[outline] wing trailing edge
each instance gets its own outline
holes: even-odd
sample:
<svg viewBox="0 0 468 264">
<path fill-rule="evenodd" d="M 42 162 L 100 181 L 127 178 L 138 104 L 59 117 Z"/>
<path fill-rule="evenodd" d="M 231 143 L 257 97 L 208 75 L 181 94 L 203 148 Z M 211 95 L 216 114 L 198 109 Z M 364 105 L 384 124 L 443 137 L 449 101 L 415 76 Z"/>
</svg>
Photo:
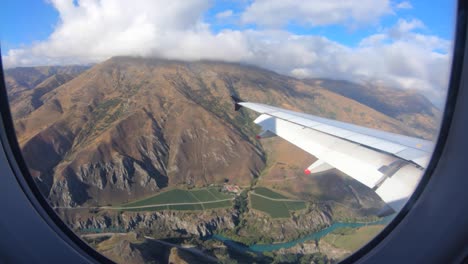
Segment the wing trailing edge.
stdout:
<svg viewBox="0 0 468 264">
<path fill-rule="evenodd" d="M 258 103 L 246 102 L 232 95 L 236 111 L 244 106 L 261 114 L 253 121 L 261 127 L 263 131 L 269 135 L 274 134 L 286 140 L 318 158 L 316 162 L 303 171 L 307 174 L 321 172 L 331 168 L 336 168 L 375 191 L 390 207 L 396 211 L 400 210 L 412 194 L 422 176 L 423 171 L 430 159 L 434 143 L 421 139 L 390 133 L 306 114 L 296 112 Z"/>
</svg>

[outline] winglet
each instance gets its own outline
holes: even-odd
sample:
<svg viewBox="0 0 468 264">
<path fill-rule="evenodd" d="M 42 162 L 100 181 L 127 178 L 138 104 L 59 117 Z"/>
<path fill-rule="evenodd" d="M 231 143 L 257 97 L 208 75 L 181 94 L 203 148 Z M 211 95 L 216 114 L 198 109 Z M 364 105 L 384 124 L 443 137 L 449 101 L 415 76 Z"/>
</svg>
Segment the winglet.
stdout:
<svg viewBox="0 0 468 264">
<path fill-rule="evenodd" d="M 237 97 L 233 95 L 231 95 L 232 100 L 234 101 L 235 111 L 237 111 L 243 106 L 238 103 L 243 102 L 244 102 L 244 101 Z"/>
</svg>

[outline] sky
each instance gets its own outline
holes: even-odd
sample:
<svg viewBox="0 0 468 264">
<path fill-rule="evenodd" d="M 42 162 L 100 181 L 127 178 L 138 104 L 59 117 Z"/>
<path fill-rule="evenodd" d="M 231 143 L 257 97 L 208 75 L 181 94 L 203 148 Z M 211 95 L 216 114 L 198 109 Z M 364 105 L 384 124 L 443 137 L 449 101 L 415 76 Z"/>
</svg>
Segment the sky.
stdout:
<svg viewBox="0 0 468 264">
<path fill-rule="evenodd" d="M 298 78 L 330 78 L 420 91 L 436 105 L 441 106 L 444 100 L 448 82 L 454 33 L 455 1 L 389 0 L 233 0 L 133 0 L 19 0 L 3 2 L 0 11 L 0 41 L 3 65 L 7 68 L 23 66 L 79 64 L 99 63 L 113 56 L 123 55 L 155 57 L 193 61 L 203 59 L 237 62 L 255 65 Z"/>
</svg>

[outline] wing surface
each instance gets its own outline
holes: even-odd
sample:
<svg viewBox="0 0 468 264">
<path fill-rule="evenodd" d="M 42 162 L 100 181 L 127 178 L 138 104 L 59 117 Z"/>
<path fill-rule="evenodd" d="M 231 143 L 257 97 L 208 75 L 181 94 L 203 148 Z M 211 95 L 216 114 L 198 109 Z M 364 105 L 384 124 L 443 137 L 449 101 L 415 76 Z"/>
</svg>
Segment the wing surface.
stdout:
<svg viewBox="0 0 468 264">
<path fill-rule="evenodd" d="M 333 167 L 343 172 L 371 188 L 391 207 L 395 210 L 401 209 L 415 189 L 430 159 L 434 143 L 430 141 L 377 130 L 347 123 L 283 109 L 259 103 L 245 102 L 233 96 L 237 110 L 242 106 L 261 114 L 254 122 L 260 126 L 263 131 L 259 136 L 266 135 L 270 136 L 274 134 L 288 141 L 319 159 L 305 170 L 306 174 L 320 172 Z"/>
</svg>

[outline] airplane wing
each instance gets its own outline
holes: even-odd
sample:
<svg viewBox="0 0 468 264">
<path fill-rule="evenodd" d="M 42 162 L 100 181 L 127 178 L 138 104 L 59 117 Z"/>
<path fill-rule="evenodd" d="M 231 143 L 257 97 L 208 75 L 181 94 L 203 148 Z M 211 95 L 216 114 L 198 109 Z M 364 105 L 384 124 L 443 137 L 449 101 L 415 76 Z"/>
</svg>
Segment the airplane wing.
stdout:
<svg viewBox="0 0 468 264">
<path fill-rule="evenodd" d="M 254 122 L 261 127 L 262 131 L 256 138 L 267 137 L 277 135 L 318 158 L 319 159 L 303 171 L 307 174 L 316 173 L 329 169 L 335 168 L 352 177 L 375 191 L 392 209 L 399 211 L 409 199 L 420 180 L 426 167 L 429 162 L 434 145 L 431 141 L 396 134 L 359 126 L 347 123 L 283 109 L 259 103 L 246 102 L 232 96 L 235 103 L 235 110 L 245 107 L 261 114 Z"/>
</svg>

